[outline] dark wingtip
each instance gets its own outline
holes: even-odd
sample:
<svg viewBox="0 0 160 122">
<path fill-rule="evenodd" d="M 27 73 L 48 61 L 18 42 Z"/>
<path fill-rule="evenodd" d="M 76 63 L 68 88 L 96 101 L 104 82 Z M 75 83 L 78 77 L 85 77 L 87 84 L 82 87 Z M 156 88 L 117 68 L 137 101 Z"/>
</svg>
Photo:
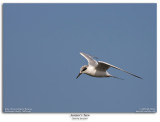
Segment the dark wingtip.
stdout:
<svg viewBox="0 0 160 122">
<path fill-rule="evenodd" d="M 140 76 L 132 75 L 140 79 L 144 79 L 140 77 L 138 77 Z"/>
<path fill-rule="evenodd" d="M 126 80 L 125 79 L 114 76 L 111 76 L 111 77 L 122 80 Z"/>
</svg>

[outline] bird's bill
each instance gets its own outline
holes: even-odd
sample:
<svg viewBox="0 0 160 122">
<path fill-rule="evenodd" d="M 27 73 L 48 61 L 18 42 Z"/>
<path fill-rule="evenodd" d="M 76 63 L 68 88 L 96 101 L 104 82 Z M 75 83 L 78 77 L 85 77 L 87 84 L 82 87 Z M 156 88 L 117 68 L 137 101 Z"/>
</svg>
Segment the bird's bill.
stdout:
<svg viewBox="0 0 160 122">
<path fill-rule="evenodd" d="M 79 73 L 76 79 L 82 74 L 83 73 Z"/>
</svg>

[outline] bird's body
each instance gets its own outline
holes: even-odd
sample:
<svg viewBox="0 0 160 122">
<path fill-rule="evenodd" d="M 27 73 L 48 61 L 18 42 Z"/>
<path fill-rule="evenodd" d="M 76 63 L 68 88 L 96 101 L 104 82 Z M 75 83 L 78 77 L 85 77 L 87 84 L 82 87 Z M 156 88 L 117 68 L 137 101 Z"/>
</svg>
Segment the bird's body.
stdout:
<svg viewBox="0 0 160 122">
<path fill-rule="evenodd" d="M 78 74 L 77 79 L 81 74 L 85 74 L 95 77 L 112 77 L 120 79 L 122 79 L 115 76 L 113 76 L 106 71 L 111 67 L 119 70 L 120 70 L 129 74 L 138 78 L 142 79 L 142 78 L 138 76 L 128 72 L 115 66 L 108 63 L 102 61 L 98 61 L 94 60 L 92 56 L 89 55 L 84 53 L 80 53 L 83 57 L 87 59 L 88 63 L 88 65 L 85 65 L 81 67 L 79 75 Z"/>
<path fill-rule="evenodd" d="M 96 68 L 92 66 L 88 66 L 88 68 L 86 70 L 86 74 L 94 77 L 109 77 L 110 76 L 108 72 L 101 71 L 96 69 Z"/>
</svg>

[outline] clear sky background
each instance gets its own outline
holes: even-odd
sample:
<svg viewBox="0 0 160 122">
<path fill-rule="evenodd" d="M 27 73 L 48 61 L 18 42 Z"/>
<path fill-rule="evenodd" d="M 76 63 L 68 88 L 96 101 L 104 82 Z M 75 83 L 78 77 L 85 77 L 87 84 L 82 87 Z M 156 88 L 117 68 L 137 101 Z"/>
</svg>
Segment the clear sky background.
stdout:
<svg viewBox="0 0 160 122">
<path fill-rule="evenodd" d="M 8 108 L 32 108 L 32 112 L 134 112 L 143 108 L 156 108 L 156 32 L 156 4 L 3 4 L 3 109 Z M 113 75 L 122 78 L 126 80 L 120 80 L 112 78 L 98 78 L 82 75 L 77 80 L 76 78 L 82 65 L 86 65 L 87 61 L 78 53 L 84 52 L 99 58 L 98 60 L 104 61 L 124 69 L 143 78 L 142 80 L 115 69 L 111 68 L 108 71 Z"/>
</svg>

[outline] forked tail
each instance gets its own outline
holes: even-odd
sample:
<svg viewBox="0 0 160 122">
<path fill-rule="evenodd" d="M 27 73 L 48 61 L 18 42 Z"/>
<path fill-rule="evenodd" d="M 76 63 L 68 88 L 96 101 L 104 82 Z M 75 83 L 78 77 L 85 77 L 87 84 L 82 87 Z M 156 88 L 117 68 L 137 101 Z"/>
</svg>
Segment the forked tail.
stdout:
<svg viewBox="0 0 160 122">
<path fill-rule="evenodd" d="M 114 76 L 110 76 L 117 79 L 124 80 L 124 79 Z"/>
</svg>

